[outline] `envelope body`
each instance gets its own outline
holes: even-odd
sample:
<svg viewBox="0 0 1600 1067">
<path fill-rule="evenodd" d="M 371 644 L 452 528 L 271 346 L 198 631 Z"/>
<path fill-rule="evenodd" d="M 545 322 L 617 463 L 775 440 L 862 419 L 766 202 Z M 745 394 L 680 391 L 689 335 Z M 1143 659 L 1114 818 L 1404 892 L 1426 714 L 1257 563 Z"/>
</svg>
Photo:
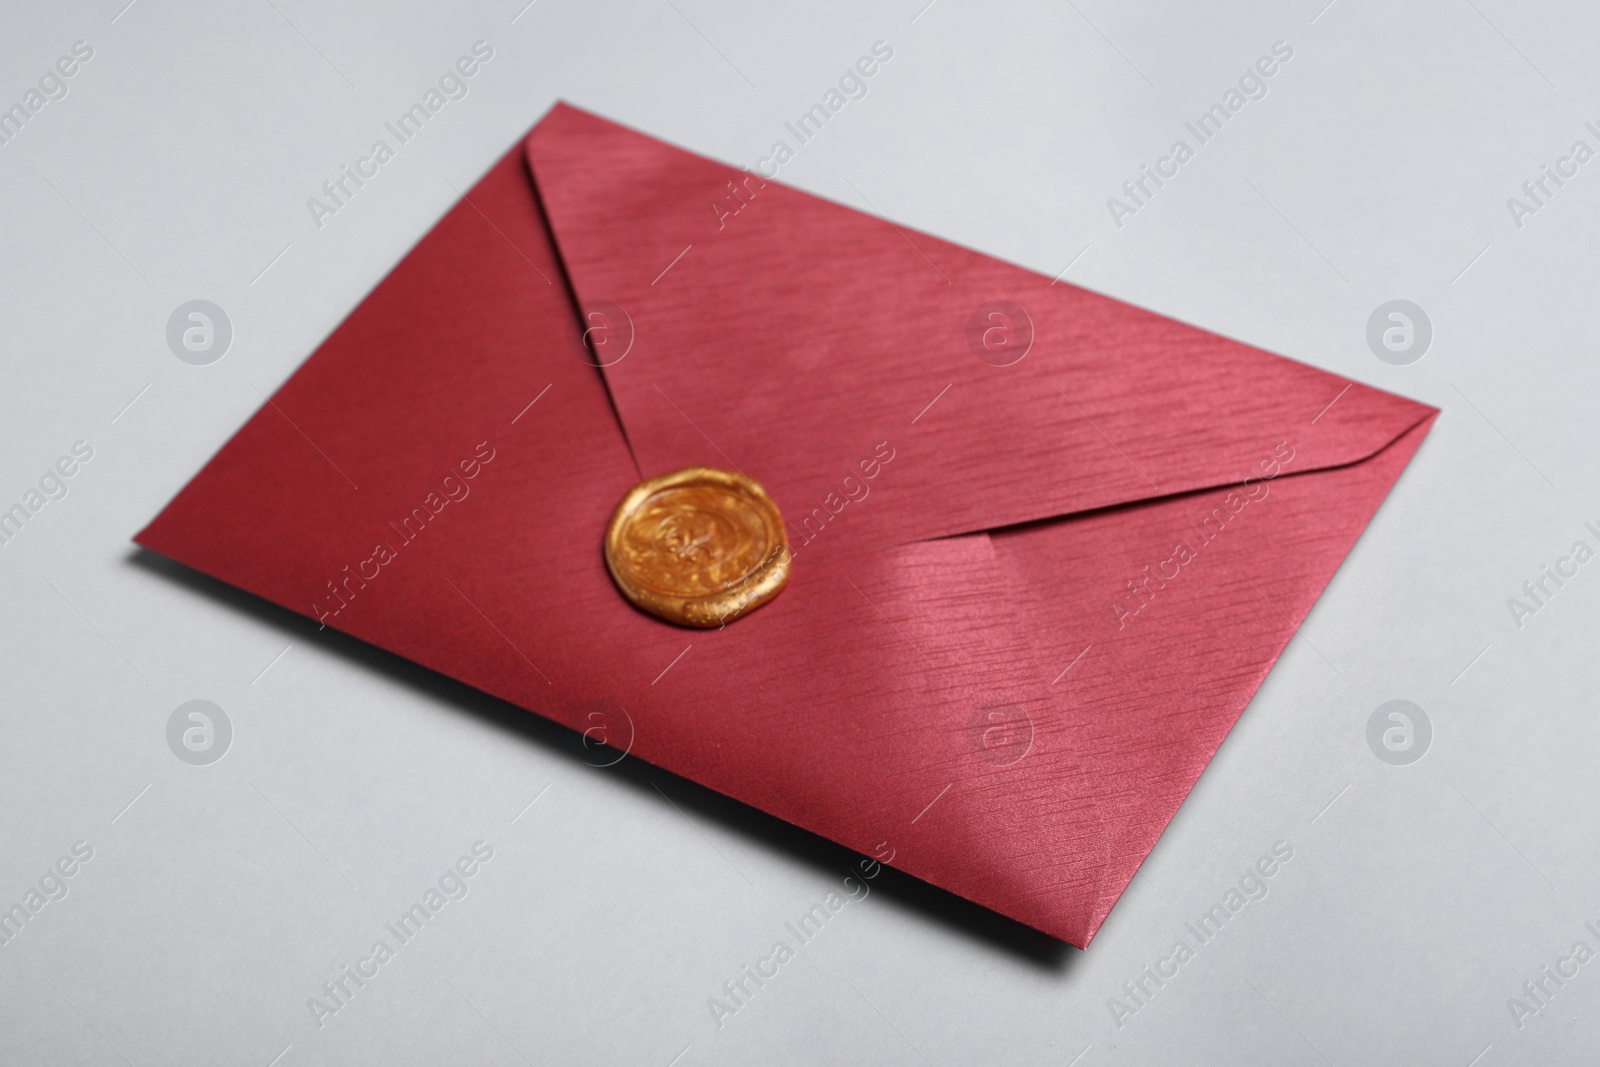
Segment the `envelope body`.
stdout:
<svg viewBox="0 0 1600 1067">
<path fill-rule="evenodd" d="M 1086 945 L 1425 436 L 1437 411 L 974 252 L 677 148 L 560 104 L 430 231 L 135 540 L 153 551 L 553 720 L 1076 945 Z M 772 602 L 716 630 L 687 631 L 636 611 L 610 583 L 600 545 L 612 508 L 641 479 L 695 464 L 739 471 L 761 482 L 785 516 L 794 557 L 789 586 Z"/>
</svg>

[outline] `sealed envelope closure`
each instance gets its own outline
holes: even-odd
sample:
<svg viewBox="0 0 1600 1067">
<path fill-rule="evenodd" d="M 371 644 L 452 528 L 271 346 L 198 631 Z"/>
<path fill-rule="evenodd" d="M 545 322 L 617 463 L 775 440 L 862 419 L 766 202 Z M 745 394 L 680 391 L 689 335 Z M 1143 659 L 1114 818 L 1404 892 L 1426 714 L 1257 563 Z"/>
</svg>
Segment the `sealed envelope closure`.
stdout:
<svg viewBox="0 0 1600 1067">
<path fill-rule="evenodd" d="M 657 617 L 689 627 L 708 628 L 720 626 L 770 601 L 788 580 L 790 558 L 781 515 L 761 486 L 743 475 L 704 467 L 692 467 L 650 479 L 631 489 L 618 506 L 605 533 L 605 559 L 612 578 L 630 602 Z"/>
<path fill-rule="evenodd" d="M 1424 439 L 1437 411 L 704 158 L 561 104 L 461 199 L 136 539 L 141 545 L 581 732 L 601 706 L 630 737 L 632 754 L 1064 940 L 1087 944 Z M 654 488 L 641 472 L 715 468 L 724 480 Z M 732 596 L 691 618 L 690 602 Z"/>
</svg>

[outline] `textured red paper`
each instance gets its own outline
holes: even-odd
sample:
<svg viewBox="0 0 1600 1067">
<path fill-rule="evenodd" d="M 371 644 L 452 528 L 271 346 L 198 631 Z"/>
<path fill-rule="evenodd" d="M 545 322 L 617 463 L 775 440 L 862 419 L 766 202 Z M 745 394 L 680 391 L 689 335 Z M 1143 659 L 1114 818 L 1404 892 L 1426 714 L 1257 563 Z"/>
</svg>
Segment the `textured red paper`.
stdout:
<svg viewBox="0 0 1600 1067">
<path fill-rule="evenodd" d="M 579 730 L 598 706 L 627 710 L 636 755 L 860 851 L 1074 944 L 1087 943 L 1426 433 L 1433 409 L 1320 372 L 714 163 L 562 105 L 455 206 L 136 540 L 150 549 Z M 741 468 L 762 482 L 789 518 L 797 553 L 791 585 L 772 603 L 720 631 L 681 631 L 629 608 L 606 577 L 599 542 L 612 506 L 637 479 L 694 463 Z M 1025 308 L 1033 344 L 1019 363 L 993 367 L 967 341 L 973 311 L 992 300 Z M 597 372 L 579 335 L 587 325 L 600 350 L 625 357 Z"/>
</svg>

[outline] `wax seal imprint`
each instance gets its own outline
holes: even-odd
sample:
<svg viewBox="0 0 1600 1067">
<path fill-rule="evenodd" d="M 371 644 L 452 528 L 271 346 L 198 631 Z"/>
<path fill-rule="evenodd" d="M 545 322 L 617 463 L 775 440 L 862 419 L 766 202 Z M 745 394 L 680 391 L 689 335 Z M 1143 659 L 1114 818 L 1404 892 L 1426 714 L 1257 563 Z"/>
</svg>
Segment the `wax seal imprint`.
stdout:
<svg viewBox="0 0 1600 1067">
<path fill-rule="evenodd" d="M 788 580 L 790 556 L 781 513 L 759 484 L 743 475 L 705 467 L 691 467 L 643 481 L 627 493 L 616 509 L 605 533 L 604 554 L 610 574 L 623 595 L 642 610 L 673 623 L 694 628 L 717 628 L 774 598 Z"/>
</svg>

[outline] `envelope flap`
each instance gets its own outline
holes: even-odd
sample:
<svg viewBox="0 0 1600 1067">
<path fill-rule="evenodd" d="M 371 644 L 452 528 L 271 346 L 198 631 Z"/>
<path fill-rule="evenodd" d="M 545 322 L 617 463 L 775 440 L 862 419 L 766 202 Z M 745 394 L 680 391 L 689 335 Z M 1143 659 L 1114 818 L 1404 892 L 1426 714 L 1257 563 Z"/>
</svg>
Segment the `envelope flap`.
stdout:
<svg viewBox="0 0 1600 1067">
<path fill-rule="evenodd" d="M 687 152 L 567 105 L 558 105 L 527 139 L 528 161 L 629 441 L 645 474 L 698 463 L 741 469 L 763 483 L 789 518 L 796 544 L 851 549 L 986 529 L 1234 483 L 1281 468 L 1286 444 L 1296 471 L 1338 466 L 1370 456 L 1429 415 L 1433 409 L 1021 268 Z"/>
</svg>

